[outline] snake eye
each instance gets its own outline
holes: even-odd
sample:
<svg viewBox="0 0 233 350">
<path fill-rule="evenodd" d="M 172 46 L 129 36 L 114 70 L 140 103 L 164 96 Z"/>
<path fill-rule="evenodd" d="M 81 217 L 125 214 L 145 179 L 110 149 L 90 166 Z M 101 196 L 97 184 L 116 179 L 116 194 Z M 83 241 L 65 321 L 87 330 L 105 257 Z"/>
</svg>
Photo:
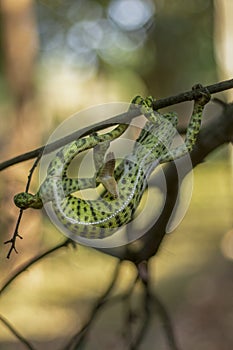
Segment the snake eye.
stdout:
<svg viewBox="0 0 233 350">
<path fill-rule="evenodd" d="M 21 209 L 33 208 L 37 209 L 41 209 L 43 205 L 41 200 L 36 196 L 32 194 L 23 192 L 22 193 L 16 194 L 14 197 L 14 201 L 15 205 Z"/>
<path fill-rule="evenodd" d="M 30 197 L 28 193 L 21 192 L 23 193 L 16 194 L 14 197 L 14 202 L 16 206 L 22 209 L 24 209 L 28 208 L 28 204 L 30 199 Z"/>
</svg>

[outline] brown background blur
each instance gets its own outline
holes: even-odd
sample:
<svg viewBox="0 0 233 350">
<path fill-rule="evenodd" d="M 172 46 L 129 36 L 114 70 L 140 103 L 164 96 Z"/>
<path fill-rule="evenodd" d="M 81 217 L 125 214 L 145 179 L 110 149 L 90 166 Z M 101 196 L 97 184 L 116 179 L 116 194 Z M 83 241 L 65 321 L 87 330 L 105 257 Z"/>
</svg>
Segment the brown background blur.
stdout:
<svg viewBox="0 0 233 350">
<path fill-rule="evenodd" d="M 108 102 L 129 101 L 137 94 L 164 97 L 188 90 L 196 83 L 209 84 L 233 77 L 233 41 L 232 37 L 233 3 L 228 0 L 208 1 L 121 0 L 117 1 L 45 0 L 0 0 L 0 51 L 0 144 L 2 161 L 35 148 L 43 144 L 58 125 L 71 115 L 87 107 Z M 232 270 L 233 248 L 232 209 L 233 190 L 232 177 L 232 147 L 225 145 L 209 156 L 204 163 L 195 169 L 193 194 L 188 212 L 176 230 L 168 235 L 157 256 L 151 260 L 154 288 L 165 304 L 173 321 L 181 349 L 216 350 L 230 350 L 233 346 L 233 287 Z M 41 261 L 22 274 L 0 297 L 0 313 L 10 321 L 12 325 L 39 349 L 60 349 L 82 324 L 88 316 L 94 302 L 105 289 L 114 269 L 116 259 L 82 246 L 75 250 L 71 248 L 63 249 Z M 8 246 L 3 244 L 13 232 L 18 212 L 12 201 L 14 194 L 24 190 L 29 168 L 33 164 L 29 161 L 9 168 L 1 173 L 0 192 L 0 286 L 23 262 L 62 241 L 63 236 L 41 212 L 30 210 L 25 213 L 20 229 L 24 239 L 17 241 L 18 255 L 13 253 L 10 260 L 6 259 Z M 92 330 L 90 340 L 85 349 L 123 349 L 119 332 L 121 321 L 120 306 L 116 305 L 105 309 Z M 142 349 L 167 349 L 163 336 L 161 322 L 155 315 Z M 123 293 L 134 277 L 135 271 L 132 263 L 124 262 L 115 294 Z M 23 349 L 19 342 L 0 321 L 0 349 Z M 191 109 L 191 103 L 184 103 L 171 108 L 179 113 L 180 125 L 186 126 Z M 213 103 L 206 108 L 204 124 L 220 111 Z M 33 179 L 31 192 L 35 193 L 38 187 L 38 173 Z M 233 95 L 231 90 L 217 97 L 230 101 Z"/>
</svg>

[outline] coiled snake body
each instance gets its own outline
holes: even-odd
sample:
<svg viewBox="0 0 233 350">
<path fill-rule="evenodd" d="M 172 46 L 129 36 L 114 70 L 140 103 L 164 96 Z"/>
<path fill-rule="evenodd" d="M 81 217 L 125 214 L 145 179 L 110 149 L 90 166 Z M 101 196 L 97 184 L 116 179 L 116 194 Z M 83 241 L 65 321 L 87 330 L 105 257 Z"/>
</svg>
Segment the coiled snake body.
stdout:
<svg viewBox="0 0 233 350">
<path fill-rule="evenodd" d="M 201 123 L 202 112 L 205 104 L 209 101 L 210 94 L 199 85 L 194 87 L 202 90 L 195 102 L 184 143 L 180 147 L 169 149 L 176 133 L 177 118 L 174 113 L 161 114 L 153 111 L 152 106 L 153 101 L 151 97 L 144 99 L 138 96 L 131 102 L 139 106 L 142 113 L 148 119 L 137 140 L 131 154 L 125 157 L 116 168 L 113 152 L 106 153 L 111 141 L 121 136 L 128 126 L 120 124 L 110 132 L 103 134 L 92 134 L 87 137 L 76 140 L 62 148 L 56 155 L 49 165 L 46 178 L 35 195 L 23 192 L 16 195 L 14 199 L 16 205 L 23 209 L 32 208 L 41 209 L 44 203 L 51 201 L 54 211 L 58 219 L 73 235 L 93 239 L 100 239 L 110 236 L 121 226 L 131 221 L 134 213 L 138 206 L 147 185 L 147 179 L 157 165 L 180 157 L 193 149 Z M 75 156 L 80 153 L 93 147 L 96 172 L 92 178 L 75 179 L 68 177 L 67 172 L 69 165 Z M 71 193 L 87 188 L 93 188 L 102 183 L 106 189 L 105 193 L 96 200 L 88 200 L 76 197 Z"/>
</svg>

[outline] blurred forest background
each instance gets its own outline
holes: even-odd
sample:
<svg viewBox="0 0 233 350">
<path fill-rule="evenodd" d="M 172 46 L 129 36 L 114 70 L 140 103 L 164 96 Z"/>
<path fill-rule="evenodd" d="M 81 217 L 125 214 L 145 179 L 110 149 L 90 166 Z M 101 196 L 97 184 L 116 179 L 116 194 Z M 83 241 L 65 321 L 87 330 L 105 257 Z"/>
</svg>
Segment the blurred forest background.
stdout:
<svg viewBox="0 0 233 350">
<path fill-rule="evenodd" d="M 129 102 L 137 94 L 153 96 L 160 99 L 190 89 L 196 82 L 205 85 L 233 77 L 233 3 L 229 0 L 178 0 L 174 1 L 156 0 L 53 0 L 0 0 L 0 121 L 0 141 L 2 161 L 42 145 L 57 126 L 72 114 L 96 104 L 122 101 Z M 168 309 L 181 349 L 216 350 L 230 350 L 233 346 L 233 285 L 232 270 L 233 248 L 232 209 L 233 190 L 232 175 L 232 146 L 223 146 L 212 154 L 194 170 L 194 186 L 190 206 L 186 215 L 177 229 L 166 237 L 158 254 L 150 262 L 154 289 Z M 16 279 L 2 294 L 0 300 L 0 313 L 27 339 L 38 349 L 63 349 L 67 341 L 85 322 L 95 302 L 106 289 L 116 266 L 117 259 L 90 248 L 79 246 L 78 249 L 64 248 L 38 262 Z M 12 236 L 18 213 L 12 201 L 14 194 L 24 190 L 31 161 L 11 167 L 1 173 L 0 192 L 0 280 L 1 286 L 22 263 L 61 242 L 65 238 L 40 211 L 26 211 L 20 229 L 24 239 L 16 241 L 19 254 L 13 253 L 10 260 L 6 259 L 8 247 L 3 243 Z M 106 307 L 97 319 L 84 349 L 126 349 L 121 331 L 123 303 L 117 303 Z M 163 335 L 161 320 L 155 315 L 141 349 L 169 349 Z M 125 292 L 135 278 L 135 268 L 131 262 L 123 262 L 113 295 L 120 295 Z M 0 350 L 23 349 L 25 348 L 6 326 L 0 322 Z M 190 114 L 192 103 L 186 102 L 171 108 L 179 113 L 180 125 L 186 126 Z M 222 109 L 211 102 L 206 109 L 204 123 L 208 123 Z M 226 101 L 232 101 L 232 90 L 217 96 Z M 38 185 L 38 177 L 34 176 L 31 192 L 36 192 Z M 141 291 L 139 285 L 135 299 L 136 308 Z"/>
</svg>

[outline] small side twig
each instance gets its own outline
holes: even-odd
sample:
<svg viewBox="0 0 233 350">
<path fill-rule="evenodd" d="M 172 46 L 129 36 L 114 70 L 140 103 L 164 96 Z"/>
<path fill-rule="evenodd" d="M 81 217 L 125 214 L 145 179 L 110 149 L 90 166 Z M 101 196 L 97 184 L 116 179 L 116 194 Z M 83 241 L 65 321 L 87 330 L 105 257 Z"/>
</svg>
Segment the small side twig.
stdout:
<svg viewBox="0 0 233 350">
<path fill-rule="evenodd" d="M 35 350 L 35 349 L 21 334 L 11 325 L 7 319 L 0 315 L 0 320 L 11 332 L 21 343 L 22 344 L 24 344 L 27 349 L 31 350 Z"/>
<path fill-rule="evenodd" d="M 14 250 L 17 255 L 18 253 L 18 252 L 16 248 L 16 241 L 17 237 L 21 239 L 23 239 L 23 238 L 18 232 L 20 223 L 22 218 L 23 212 L 23 211 L 24 210 L 20 209 L 19 215 L 17 220 L 14 232 L 11 239 L 4 242 L 4 244 L 11 244 L 10 248 L 8 252 L 7 257 L 9 259 L 12 252 Z"/>
<path fill-rule="evenodd" d="M 10 248 L 8 252 L 7 257 L 9 259 L 13 250 L 14 250 L 17 255 L 18 253 L 18 252 L 16 248 L 16 243 L 17 237 L 21 239 L 23 239 L 23 238 L 19 233 L 19 227 L 23 214 L 23 209 L 20 209 L 19 215 L 17 220 L 14 232 L 11 239 L 4 242 L 4 244 L 11 244 Z M 25 192 L 28 192 L 33 174 L 41 158 L 42 154 L 41 152 L 37 157 L 32 167 L 29 172 L 28 177 L 27 183 L 26 185 Z"/>
</svg>

